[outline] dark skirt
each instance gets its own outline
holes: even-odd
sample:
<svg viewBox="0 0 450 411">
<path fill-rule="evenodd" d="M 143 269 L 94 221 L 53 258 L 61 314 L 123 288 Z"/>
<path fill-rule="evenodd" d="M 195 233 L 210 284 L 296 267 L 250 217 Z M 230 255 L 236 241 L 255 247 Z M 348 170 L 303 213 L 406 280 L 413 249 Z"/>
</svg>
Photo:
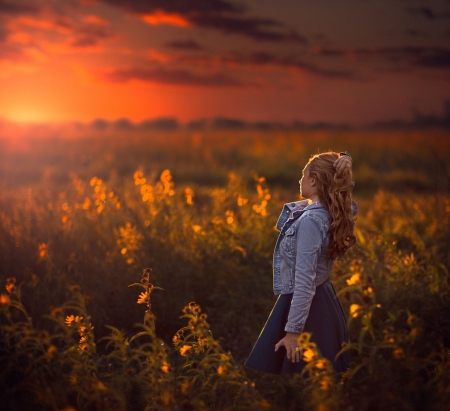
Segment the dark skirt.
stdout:
<svg viewBox="0 0 450 411">
<path fill-rule="evenodd" d="M 345 372 L 348 367 L 348 351 L 335 358 L 337 354 L 342 348 L 342 343 L 348 341 L 346 318 L 331 281 L 329 280 L 317 287 L 311 305 L 308 317 L 305 324 L 304 332 L 311 332 L 311 341 L 315 342 L 322 355 L 331 361 L 336 371 Z M 274 346 L 287 334 L 284 330 L 287 320 L 293 294 L 285 294 L 279 296 L 257 341 L 245 363 L 247 367 L 270 373 L 277 374 L 300 373 L 306 364 L 302 360 L 296 364 L 287 360 L 286 351 L 283 346 L 275 353 Z"/>
</svg>

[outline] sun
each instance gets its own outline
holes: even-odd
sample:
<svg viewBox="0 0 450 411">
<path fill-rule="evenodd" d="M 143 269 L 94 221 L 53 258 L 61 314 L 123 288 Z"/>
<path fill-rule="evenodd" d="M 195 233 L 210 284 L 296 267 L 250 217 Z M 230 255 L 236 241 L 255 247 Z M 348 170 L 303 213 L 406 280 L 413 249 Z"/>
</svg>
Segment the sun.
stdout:
<svg viewBox="0 0 450 411">
<path fill-rule="evenodd" d="M 4 116 L 7 119 L 14 122 L 23 123 L 48 122 L 48 115 L 41 110 L 35 108 L 17 107 L 16 108 L 12 108 L 5 113 Z"/>
</svg>

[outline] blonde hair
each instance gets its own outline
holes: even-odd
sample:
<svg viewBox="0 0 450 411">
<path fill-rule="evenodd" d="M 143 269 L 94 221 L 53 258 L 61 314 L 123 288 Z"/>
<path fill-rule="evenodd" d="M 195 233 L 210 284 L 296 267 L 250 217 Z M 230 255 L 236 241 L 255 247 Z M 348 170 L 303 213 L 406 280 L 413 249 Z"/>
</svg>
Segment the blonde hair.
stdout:
<svg viewBox="0 0 450 411">
<path fill-rule="evenodd" d="M 315 177 L 319 199 L 324 208 L 330 213 L 331 221 L 329 232 L 330 236 L 330 243 L 328 251 L 331 259 L 341 258 L 348 249 L 356 243 L 356 237 L 354 233 L 355 221 L 352 210 L 352 191 L 354 184 L 351 170 L 346 170 L 342 173 L 338 174 L 333 165 L 334 161 L 341 156 L 337 153 L 331 151 L 312 156 L 307 165 L 311 176 Z"/>
</svg>

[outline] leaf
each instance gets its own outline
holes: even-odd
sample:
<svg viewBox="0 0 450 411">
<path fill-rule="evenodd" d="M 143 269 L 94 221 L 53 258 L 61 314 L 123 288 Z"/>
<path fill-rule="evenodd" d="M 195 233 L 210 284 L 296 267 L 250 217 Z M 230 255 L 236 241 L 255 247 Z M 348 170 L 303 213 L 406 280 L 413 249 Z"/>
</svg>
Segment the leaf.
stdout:
<svg viewBox="0 0 450 411">
<path fill-rule="evenodd" d="M 141 283 L 134 283 L 127 286 L 130 287 L 137 286 L 141 287 L 146 290 L 148 288 Z"/>
<path fill-rule="evenodd" d="M 148 332 L 146 331 L 142 331 L 144 332 L 141 332 L 137 334 L 130 338 L 129 342 L 131 343 L 133 341 L 139 337 L 142 336 L 146 335 L 150 336 L 152 335 Z"/>
</svg>

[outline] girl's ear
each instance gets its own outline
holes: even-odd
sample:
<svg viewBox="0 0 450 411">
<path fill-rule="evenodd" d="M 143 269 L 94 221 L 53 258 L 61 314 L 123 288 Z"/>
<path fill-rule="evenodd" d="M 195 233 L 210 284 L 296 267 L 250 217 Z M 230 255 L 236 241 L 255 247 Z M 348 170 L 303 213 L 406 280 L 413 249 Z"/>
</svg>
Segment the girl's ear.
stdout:
<svg viewBox="0 0 450 411">
<path fill-rule="evenodd" d="M 316 179 L 313 175 L 311 178 L 310 184 L 311 186 L 315 186 L 316 184 Z"/>
</svg>

